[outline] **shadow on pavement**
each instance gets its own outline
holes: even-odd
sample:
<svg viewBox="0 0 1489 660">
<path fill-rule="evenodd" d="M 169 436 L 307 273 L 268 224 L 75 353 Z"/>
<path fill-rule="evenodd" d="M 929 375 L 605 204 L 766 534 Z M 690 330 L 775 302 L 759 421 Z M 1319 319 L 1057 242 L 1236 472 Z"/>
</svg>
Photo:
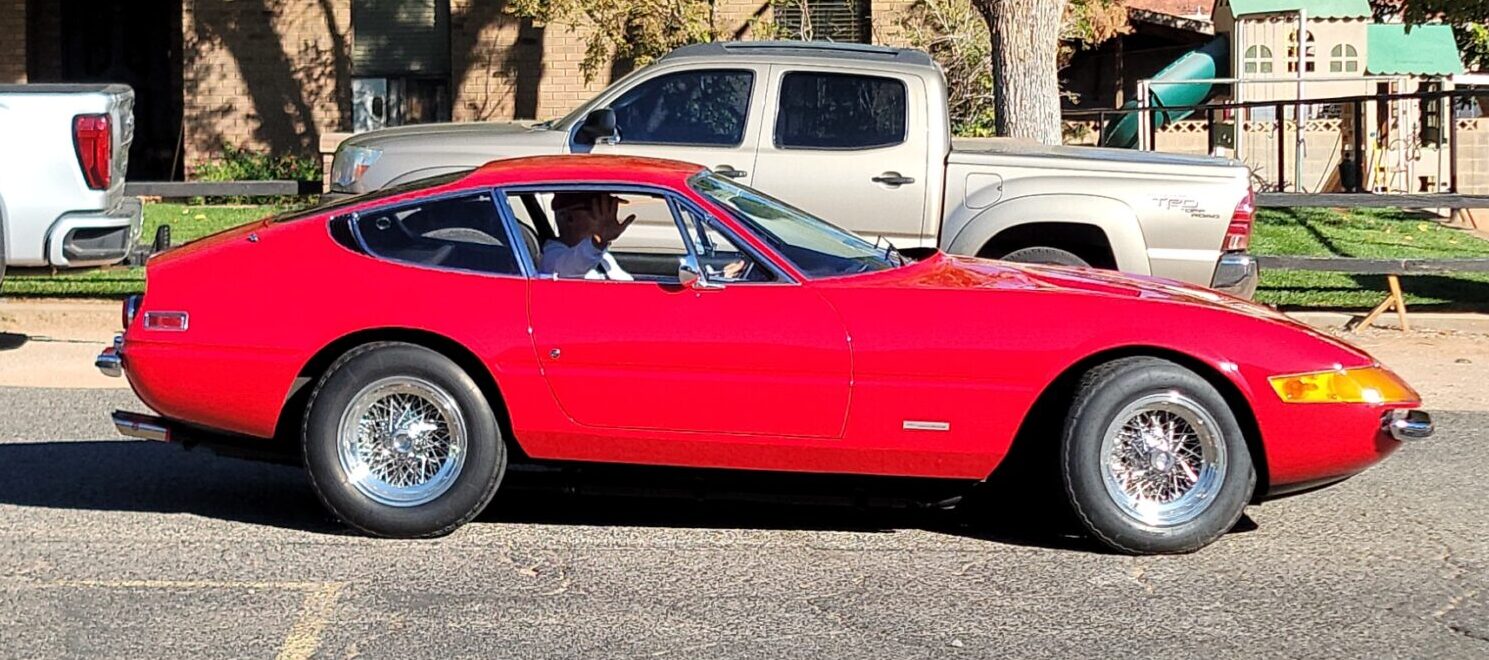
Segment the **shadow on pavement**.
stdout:
<svg viewBox="0 0 1489 660">
<path fill-rule="evenodd" d="M 0 351 L 13 350 L 21 348 L 29 341 L 29 337 L 23 334 L 4 332 L 0 332 Z"/>
<path fill-rule="evenodd" d="M 1057 500 L 1049 506 L 1030 506 L 1043 495 L 1011 499 L 996 489 L 973 496 L 956 508 L 924 507 L 927 480 L 913 480 L 612 467 L 596 470 L 511 471 L 497 496 L 477 522 L 713 529 L 793 530 L 889 533 L 904 530 L 921 530 L 1007 544 L 1101 553 L 1103 549 L 1077 530 Z M 0 504 L 55 509 L 181 513 L 236 522 L 327 534 L 349 533 L 322 508 L 300 469 L 226 458 L 204 451 L 140 441 L 72 441 L 0 444 Z M 1236 532 L 1256 528 L 1245 517 Z"/>
</svg>

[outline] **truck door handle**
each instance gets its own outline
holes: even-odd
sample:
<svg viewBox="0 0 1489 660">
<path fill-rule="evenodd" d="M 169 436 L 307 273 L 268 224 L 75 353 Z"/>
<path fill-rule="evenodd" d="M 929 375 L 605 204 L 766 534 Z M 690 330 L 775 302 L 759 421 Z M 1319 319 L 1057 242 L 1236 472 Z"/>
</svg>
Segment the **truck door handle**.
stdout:
<svg viewBox="0 0 1489 660">
<path fill-rule="evenodd" d="M 915 178 L 903 176 L 897 172 L 885 172 L 879 176 L 873 177 L 871 181 L 893 187 L 915 183 Z"/>
<path fill-rule="evenodd" d="M 718 166 L 714 169 L 715 173 L 721 176 L 737 179 L 745 177 L 748 173 L 745 171 L 734 168 L 732 165 L 724 164 Z"/>
</svg>

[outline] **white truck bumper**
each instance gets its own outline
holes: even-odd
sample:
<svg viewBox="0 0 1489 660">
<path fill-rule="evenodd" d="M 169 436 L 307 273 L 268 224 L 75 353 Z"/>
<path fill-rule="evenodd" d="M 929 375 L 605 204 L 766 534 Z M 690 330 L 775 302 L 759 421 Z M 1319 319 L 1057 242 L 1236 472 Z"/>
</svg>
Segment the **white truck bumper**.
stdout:
<svg viewBox="0 0 1489 660">
<path fill-rule="evenodd" d="M 116 207 L 108 211 L 69 212 L 63 215 L 54 223 L 47 237 L 47 256 L 49 264 L 54 267 L 83 267 L 109 265 L 124 261 L 137 242 L 141 232 L 142 218 L 142 204 L 137 198 L 125 197 Z"/>
</svg>

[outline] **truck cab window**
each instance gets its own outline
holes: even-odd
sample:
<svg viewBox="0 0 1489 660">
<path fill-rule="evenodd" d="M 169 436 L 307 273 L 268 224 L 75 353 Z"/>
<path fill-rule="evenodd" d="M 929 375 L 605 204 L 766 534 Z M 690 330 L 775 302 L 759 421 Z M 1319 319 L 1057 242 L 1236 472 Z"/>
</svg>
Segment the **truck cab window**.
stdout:
<svg viewBox="0 0 1489 660">
<path fill-rule="evenodd" d="M 736 146 L 742 143 L 753 80 L 753 72 L 740 70 L 694 70 L 662 75 L 639 84 L 619 97 L 611 106 L 616 113 L 617 127 L 623 143 L 696 145 L 711 146 Z"/>
<path fill-rule="evenodd" d="M 775 143 L 781 148 L 818 149 L 866 149 L 893 146 L 906 141 L 907 91 L 904 83 L 896 79 L 877 76 L 798 71 L 785 74 L 779 96 L 781 100 L 775 128 Z"/>
</svg>

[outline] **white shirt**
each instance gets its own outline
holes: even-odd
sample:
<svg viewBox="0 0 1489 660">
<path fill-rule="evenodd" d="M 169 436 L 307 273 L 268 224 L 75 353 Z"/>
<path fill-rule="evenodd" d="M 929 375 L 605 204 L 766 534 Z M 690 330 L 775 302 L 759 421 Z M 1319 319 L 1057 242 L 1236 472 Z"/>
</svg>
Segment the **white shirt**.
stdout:
<svg viewBox="0 0 1489 660">
<path fill-rule="evenodd" d="M 578 278 L 598 280 L 634 281 L 633 277 L 623 270 L 608 252 L 596 246 L 592 240 L 583 240 L 573 247 L 555 239 L 549 239 L 542 246 L 539 273 L 556 275 L 561 278 Z"/>
</svg>

